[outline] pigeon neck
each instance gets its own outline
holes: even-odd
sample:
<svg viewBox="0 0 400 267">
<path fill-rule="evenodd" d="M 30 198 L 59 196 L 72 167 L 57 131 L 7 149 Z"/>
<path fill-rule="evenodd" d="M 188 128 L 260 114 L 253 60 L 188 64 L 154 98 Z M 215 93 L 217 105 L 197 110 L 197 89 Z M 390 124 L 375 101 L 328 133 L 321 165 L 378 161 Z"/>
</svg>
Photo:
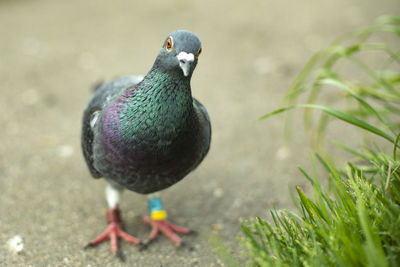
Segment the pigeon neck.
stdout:
<svg viewBox="0 0 400 267">
<path fill-rule="evenodd" d="M 165 71 L 161 69 L 156 66 L 153 66 L 152 68 L 146 76 L 145 78 L 152 80 L 156 79 L 160 79 L 168 83 L 169 82 L 178 84 L 181 86 L 187 86 L 190 90 L 190 86 L 191 74 L 187 76 L 184 76 L 182 70 L 180 69 Z"/>
<path fill-rule="evenodd" d="M 111 108 L 109 117 L 118 117 L 117 123 L 119 130 L 119 134 L 125 143 L 132 143 L 139 137 L 149 143 L 155 142 L 159 139 L 166 140 L 173 140 L 179 131 L 187 131 L 186 127 L 191 127 L 194 111 L 189 79 L 180 80 L 167 73 L 162 72 L 152 69 L 138 86 L 127 91 Z"/>
<path fill-rule="evenodd" d="M 192 108 L 192 97 L 190 83 L 190 78 L 184 76 L 179 73 L 167 72 L 169 73 L 163 72 L 153 67 L 146 76 L 140 86 L 141 93 L 138 92 L 138 94 L 144 94 L 146 99 L 153 108 L 159 105 L 166 106 L 180 110 L 184 110 L 188 108 Z"/>
</svg>

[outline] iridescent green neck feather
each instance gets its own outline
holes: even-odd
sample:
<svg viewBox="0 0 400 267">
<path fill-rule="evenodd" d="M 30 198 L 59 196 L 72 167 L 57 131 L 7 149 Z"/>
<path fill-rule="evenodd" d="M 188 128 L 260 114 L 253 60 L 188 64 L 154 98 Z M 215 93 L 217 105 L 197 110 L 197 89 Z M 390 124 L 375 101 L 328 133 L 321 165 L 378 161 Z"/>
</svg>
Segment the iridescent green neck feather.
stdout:
<svg viewBox="0 0 400 267">
<path fill-rule="evenodd" d="M 120 135 L 125 143 L 135 143 L 137 139 L 146 142 L 160 142 L 160 140 L 167 142 L 177 136 L 178 132 L 184 130 L 189 119 L 193 117 L 193 110 L 192 97 L 190 87 L 190 79 L 177 79 L 170 73 L 161 72 L 156 69 L 152 69 L 142 82 L 135 88 L 130 89 L 118 100 Z"/>
</svg>

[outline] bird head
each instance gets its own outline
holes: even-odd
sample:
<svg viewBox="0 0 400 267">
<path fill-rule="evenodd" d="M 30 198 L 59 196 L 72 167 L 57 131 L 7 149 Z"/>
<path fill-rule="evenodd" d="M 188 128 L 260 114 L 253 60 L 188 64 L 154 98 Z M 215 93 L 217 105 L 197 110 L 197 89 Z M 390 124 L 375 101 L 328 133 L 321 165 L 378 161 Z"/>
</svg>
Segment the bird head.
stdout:
<svg viewBox="0 0 400 267">
<path fill-rule="evenodd" d="M 189 77 L 190 78 L 197 64 L 198 58 L 202 50 L 201 43 L 199 39 L 196 35 L 191 32 L 184 30 L 177 30 L 168 35 L 164 42 L 162 47 L 158 55 L 155 63 L 155 67 L 165 72 L 179 73 L 185 77 Z"/>
</svg>

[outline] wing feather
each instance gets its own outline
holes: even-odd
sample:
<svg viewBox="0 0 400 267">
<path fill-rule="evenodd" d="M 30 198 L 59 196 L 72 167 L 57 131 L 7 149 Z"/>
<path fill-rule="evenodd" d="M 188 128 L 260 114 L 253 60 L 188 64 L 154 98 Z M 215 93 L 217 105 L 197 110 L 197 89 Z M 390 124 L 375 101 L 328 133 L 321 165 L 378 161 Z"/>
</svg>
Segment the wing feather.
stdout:
<svg viewBox="0 0 400 267">
<path fill-rule="evenodd" d="M 138 84 L 143 78 L 143 76 L 129 76 L 114 80 L 105 84 L 96 84 L 95 94 L 84 111 L 82 123 L 81 143 L 83 154 L 91 175 L 95 178 L 99 178 L 103 175 L 94 167 L 93 146 L 93 141 L 95 137 L 95 133 L 93 129 L 95 129 L 96 125 L 100 120 L 104 108 L 114 101 L 114 99 L 123 93 L 127 89 Z"/>
</svg>

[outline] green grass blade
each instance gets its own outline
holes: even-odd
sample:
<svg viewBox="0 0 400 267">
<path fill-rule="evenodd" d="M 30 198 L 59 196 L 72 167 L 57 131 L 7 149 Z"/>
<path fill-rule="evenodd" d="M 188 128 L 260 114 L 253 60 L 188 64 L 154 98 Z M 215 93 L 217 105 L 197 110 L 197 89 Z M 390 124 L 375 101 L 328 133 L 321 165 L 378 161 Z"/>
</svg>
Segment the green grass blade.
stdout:
<svg viewBox="0 0 400 267">
<path fill-rule="evenodd" d="M 367 257 L 371 266 L 380 266 L 384 267 L 388 265 L 379 237 L 372 227 L 367 212 L 365 205 L 362 200 L 363 200 L 362 192 L 360 190 L 356 190 L 356 195 L 358 200 L 356 205 L 358 217 L 359 217 L 361 228 L 366 239 L 364 246 L 364 250 Z"/>
<path fill-rule="evenodd" d="M 382 137 L 392 143 L 394 143 L 394 138 L 382 130 L 370 124 L 355 117 L 351 115 L 335 109 L 319 105 L 313 104 L 298 104 L 300 105 L 295 105 L 297 106 L 307 108 L 312 108 L 321 110 L 339 119 L 347 122 L 353 125 L 366 130 L 377 135 Z"/>
<path fill-rule="evenodd" d="M 268 118 L 274 115 L 276 115 L 283 112 L 290 110 L 296 107 L 297 106 L 288 106 L 290 107 L 286 107 L 278 109 L 266 114 L 266 115 L 261 116 L 263 117 L 258 118 L 258 120 L 263 120 Z"/>
<path fill-rule="evenodd" d="M 367 44 L 362 44 L 361 49 L 362 50 L 381 50 L 385 52 L 395 61 L 399 64 L 400 64 L 400 57 L 394 52 L 386 45 L 382 43 L 369 43 Z"/>
<path fill-rule="evenodd" d="M 361 159 L 368 160 L 368 158 L 365 154 L 358 152 L 351 148 L 339 142 L 335 141 L 333 141 L 334 144 L 340 148 Z"/>
<path fill-rule="evenodd" d="M 396 152 L 397 147 L 399 144 L 400 137 L 400 133 L 399 133 L 396 138 L 394 143 L 393 154 L 393 158 L 395 162 L 397 159 L 397 150 Z"/>
<path fill-rule="evenodd" d="M 292 102 L 295 97 L 301 92 L 302 85 L 306 79 L 310 74 L 312 70 L 318 62 L 322 58 L 324 53 L 322 52 L 318 52 L 312 56 L 290 86 L 287 95 L 284 97 L 290 102 Z"/>
<path fill-rule="evenodd" d="M 327 113 L 328 114 L 353 125 L 366 130 L 379 136 L 393 143 L 396 141 L 391 135 L 380 129 L 372 125 L 349 114 L 336 109 L 314 104 L 299 104 L 295 105 L 286 107 L 275 110 L 259 118 L 259 120 L 263 120 L 268 118 L 274 115 L 290 110 L 297 107 L 309 108 L 318 109 Z"/>
<path fill-rule="evenodd" d="M 320 81 L 323 84 L 335 86 L 344 90 L 347 92 L 354 98 L 367 110 L 372 114 L 386 126 L 390 129 L 389 123 L 370 105 L 352 90 L 346 85 L 342 82 L 341 81 L 327 78 Z"/>
</svg>

